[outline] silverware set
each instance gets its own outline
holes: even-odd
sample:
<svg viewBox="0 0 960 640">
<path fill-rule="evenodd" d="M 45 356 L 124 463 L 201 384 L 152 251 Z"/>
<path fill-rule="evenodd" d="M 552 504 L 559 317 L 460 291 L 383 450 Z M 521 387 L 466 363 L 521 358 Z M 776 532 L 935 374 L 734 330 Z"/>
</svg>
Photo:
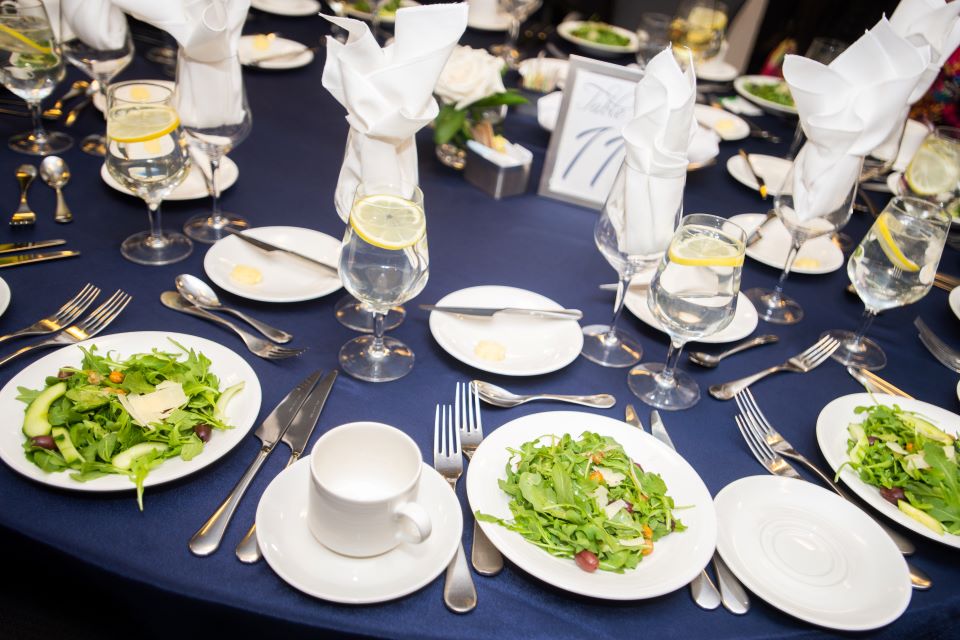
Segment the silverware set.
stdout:
<svg viewBox="0 0 960 640">
<path fill-rule="evenodd" d="M 57 202 L 54 221 L 58 223 L 68 223 L 72 221 L 72 214 L 65 201 L 62 191 L 70 179 L 71 175 L 68 165 L 60 158 L 56 156 L 48 156 L 41 162 L 39 174 L 45 183 L 56 191 Z M 37 215 L 28 203 L 27 195 L 29 188 L 38 175 L 37 168 L 30 164 L 22 164 L 17 169 L 15 175 L 20 188 L 18 207 L 9 220 L 9 225 L 14 228 L 34 225 L 37 220 Z M 78 255 L 77 251 L 72 255 Z"/>
</svg>

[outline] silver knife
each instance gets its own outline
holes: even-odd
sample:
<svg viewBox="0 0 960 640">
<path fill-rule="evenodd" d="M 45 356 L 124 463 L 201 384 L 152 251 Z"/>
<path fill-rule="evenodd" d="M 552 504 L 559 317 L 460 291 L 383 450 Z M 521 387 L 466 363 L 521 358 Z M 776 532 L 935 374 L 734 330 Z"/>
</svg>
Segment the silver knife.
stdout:
<svg viewBox="0 0 960 640">
<path fill-rule="evenodd" d="M 280 252 L 290 255 L 314 265 L 319 266 L 331 272 L 335 275 L 339 273 L 337 267 L 333 266 L 310 257 L 293 250 L 284 248 L 253 237 L 251 235 L 240 232 L 225 226 L 224 230 L 243 241 L 266 252 Z"/>
<path fill-rule="evenodd" d="M 468 307 L 442 306 L 426 304 L 420 304 L 419 308 L 429 311 L 435 311 L 454 314 L 487 317 L 491 317 L 499 313 L 551 319 L 579 320 L 584 316 L 580 310 L 573 309 L 553 310 L 504 307 Z"/>
<path fill-rule="evenodd" d="M 323 371 L 317 371 L 306 378 L 285 397 L 259 426 L 255 433 L 262 445 L 257 455 L 225 500 L 189 541 L 188 547 L 195 555 L 206 556 L 214 552 L 219 546 L 226 528 L 241 498 L 261 466 L 298 415 L 303 407 L 311 391 L 317 384 Z"/>
<path fill-rule="evenodd" d="M 300 458 L 318 422 L 319 416 L 332 389 L 338 373 L 335 369 L 327 374 L 314 388 L 304 403 L 303 408 L 283 435 L 281 441 L 289 447 L 291 451 L 286 467 L 290 466 Z M 262 557 L 256 539 L 256 524 L 254 523 L 236 548 L 236 556 L 241 562 L 249 564 L 258 562 Z"/>
<path fill-rule="evenodd" d="M 16 266 L 78 256 L 80 255 L 80 251 L 70 250 L 64 250 L 55 252 L 43 253 L 36 253 L 12 255 L 0 257 L 0 268 Z"/>
<path fill-rule="evenodd" d="M 913 399 L 913 397 L 890 383 L 880 378 L 871 372 L 854 366 L 845 367 L 849 374 L 869 391 L 873 393 L 882 393 Z"/>
<path fill-rule="evenodd" d="M 37 249 L 63 245 L 67 241 L 63 239 L 52 239 L 48 240 L 27 242 L 0 243 L 0 254 L 6 253 L 17 252 L 30 249 Z"/>
<path fill-rule="evenodd" d="M 689 585 L 692 597 L 697 605 L 706 610 L 713 610 L 720 606 L 722 600 L 719 592 L 704 568 Z M 655 438 L 675 451 L 676 449 L 666 430 L 658 411 L 653 410 L 650 417 L 651 423 L 651 433 Z"/>
<path fill-rule="evenodd" d="M 625 410 L 625 422 L 630 425 L 644 431 L 644 427 L 632 404 L 627 404 Z"/>
<path fill-rule="evenodd" d="M 746 239 L 745 246 L 750 247 L 763 237 L 761 229 L 776 216 L 775 211 L 771 210 L 767 212 L 767 213 L 763 221 L 753 229 Z"/>
</svg>

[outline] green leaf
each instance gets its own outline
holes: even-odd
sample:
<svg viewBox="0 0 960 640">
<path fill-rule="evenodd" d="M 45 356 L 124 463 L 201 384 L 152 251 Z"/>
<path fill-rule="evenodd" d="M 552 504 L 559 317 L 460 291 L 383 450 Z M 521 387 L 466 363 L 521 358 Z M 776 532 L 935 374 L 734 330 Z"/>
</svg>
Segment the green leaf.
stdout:
<svg viewBox="0 0 960 640">
<path fill-rule="evenodd" d="M 525 104 L 529 102 L 525 97 L 514 90 L 509 90 L 504 92 L 493 94 L 467 105 L 467 108 L 473 109 L 477 108 L 481 109 L 506 105 L 512 106 L 516 105 Z"/>
<path fill-rule="evenodd" d="M 444 144 L 450 141 L 454 137 L 464 124 L 466 119 L 466 111 L 458 110 L 449 105 L 444 105 L 441 109 L 435 121 L 434 140 L 435 144 Z"/>
</svg>

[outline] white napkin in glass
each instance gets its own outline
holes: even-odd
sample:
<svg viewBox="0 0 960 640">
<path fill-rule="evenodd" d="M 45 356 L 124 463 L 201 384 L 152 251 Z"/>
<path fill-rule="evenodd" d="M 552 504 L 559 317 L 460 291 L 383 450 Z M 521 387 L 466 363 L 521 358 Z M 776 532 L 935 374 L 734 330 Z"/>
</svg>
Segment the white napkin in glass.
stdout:
<svg viewBox="0 0 960 640">
<path fill-rule="evenodd" d="M 72 34 L 58 34 L 62 41 L 73 35 L 80 39 L 85 45 L 101 50 L 115 50 L 123 46 L 128 29 L 126 19 L 122 11 L 113 4 L 112 0 L 60 0 L 58 16 L 61 14 Z M 51 22 L 55 16 L 50 15 Z"/>
<path fill-rule="evenodd" d="M 243 119 L 243 91 L 241 67 L 237 56 L 241 32 L 251 0 L 113 0 L 115 4 L 134 17 L 167 32 L 176 39 L 181 49 L 181 59 L 178 63 L 175 104 L 183 125 L 206 128 L 238 123 Z"/>
<path fill-rule="evenodd" d="M 461 3 L 404 8 L 397 11 L 393 43 L 381 49 L 364 22 L 347 18 L 323 17 L 349 32 L 347 43 L 340 43 L 332 37 L 327 37 L 327 56 L 321 83 L 346 109 L 350 129 L 335 196 L 336 209 L 345 222 L 348 218 L 354 195 L 361 181 L 397 184 L 404 182 L 416 184 L 417 178 L 417 156 L 414 134 L 433 120 L 440 110 L 433 96 L 433 89 L 447 59 L 466 27 L 468 5 Z"/>
<path fill-rule="evenodd" d="M 783 74 L 795 101 L 801 125 L 808 140 L 795 159 L 793 191 L 796 214 L 801 221 L 828 214 L 841 205 L 858 178 L 861 158 L 879 145 L 899 123 L 903 107 L 929 63 L 929 47 L 919 49 L 893 31 L 888 21 L 883 18 L 827 66 L 800 56 L 788 55 L 784 61 Z"/>
</svg>

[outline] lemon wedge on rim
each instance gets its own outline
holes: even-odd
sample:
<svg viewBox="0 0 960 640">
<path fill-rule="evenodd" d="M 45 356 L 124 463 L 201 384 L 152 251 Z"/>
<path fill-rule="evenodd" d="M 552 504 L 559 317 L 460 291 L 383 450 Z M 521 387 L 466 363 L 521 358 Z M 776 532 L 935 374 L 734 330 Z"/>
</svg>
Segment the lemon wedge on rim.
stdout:
<svg viewBox="0 0 960 640">
<path fill-rule="evenodd" d="M 721 267 L 737 267 L 742 265 L 744 261 L 744 255 L 742 245 L 739 250 L 736 245 L 715 237 L 702 235 L 694 237 L 684 237 L 672 243 L 668 251 L 668 258 L 673 263 L 686 266 Z"/>
<path fill-rule="evenodd" d="M 43 45 L 24 35 L 21 32 L 0 23 L 0 32 L 10 36 L 23 43 L 40 53 L 47 54 L 52 53 L 52 47 Z"/>
<path fill-rule="evenodd" d="M 416 244 L 426 232 L 425 216 L 421 207 L 407 199 L 391 195 L 379 194 L 365 197 L 355 203 L 350 215 L 350 224 L 353 230 L 365 241 L 374 246 L 389 250 L 400 250 Z"/>
<path fill-rule="evenodd" d="M 174 131 L 181 124 L 176 111 L 170 107 L 162 105 L 137 105 L 113 110 L 108 117 L 107 135 L 112 140 L 122 143 L 145 142 L 158 139 Z"/>
<path fill-rule="evenodd" d="M 905 272 L 916 272 L 920 270 L 920 266 L 908 258 L 904 254 L 896 242 L 890 229 L 890 219 L 893 217 L 888 213 L 883 213 L 877 220 L 874 226 L 877 232 L 878 243 L 884 253 L 894 266 Z M 897 221 L 894 219 L 892 224 L 897 225 Z"/>
</svg>

